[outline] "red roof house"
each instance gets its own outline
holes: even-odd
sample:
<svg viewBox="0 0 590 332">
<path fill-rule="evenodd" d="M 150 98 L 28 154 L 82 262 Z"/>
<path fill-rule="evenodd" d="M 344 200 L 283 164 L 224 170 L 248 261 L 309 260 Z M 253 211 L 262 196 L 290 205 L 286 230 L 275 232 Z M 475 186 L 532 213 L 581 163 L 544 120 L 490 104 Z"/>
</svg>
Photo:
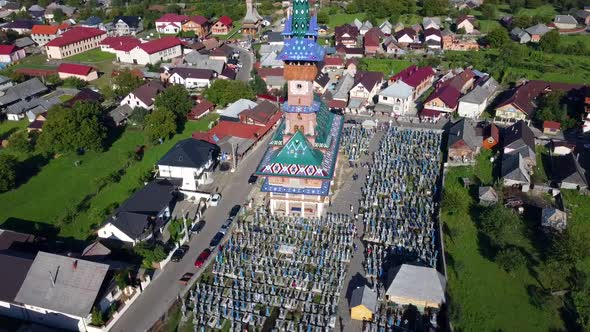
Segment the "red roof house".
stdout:
<svg viewBox="0 0 590 332">
<path fill-rule="evenodd" d="M 182 29 L 182 24 L 189 20 L 189 17 L 185 15 L 180 15 L 173 13 L 167 13 L 155 21 L 156 28 L 157 32 L 167 34 L 175 34 L 179 33 Z"/>
<path fill-rule="evenodd" d="M 210 112 L 215 108 L 214 104 L 204 99 L 197 104 L 193 107 L 187 116 L 187 119 L 190 121 L 198 120 Z"/>
<path fill-rule="evenodd" d="M 71 77 L 75 77 L 83 80 L 88 81 L 98 78 L 97 72 L 94 68 L 89 66 L 78 64 L 66 63 L 62 63 L 58 68 L 58 74 L 61 79 L 65 79 Z"/>
<path fill-rule="evenodd" d="M 544 121 L 543 124 L 543 132 L 546 134 L 557 134 L 560 130 L 561 125 L 559 122 L 551 121 Z"/>
<path fill-rule="evenodd" d="M 227 35 L 233 28 L 233 21 L 230 17 L 226 16 L 221 16 L 215 23 L 212 27 L 210 32 L 214 35 Z"/>
<path fill-rule="evenodd" d="M 454 112 L 457 108 L 461 94 L 456 88 L 451 85 L 445 85 L 435 90 L 426 100 L 424 104 L 424 109 L 433 111 L 450 113 Z"/>
<path fill-rule="evenodd" d="M 108 52 L 115 53 L 115 51 L 123 51 L 128 52 L 136 46 L 140 45 L 141 41 L 135 37 L 129 36 L 119 36 L 117 37 L 108 37 L 101 41 L 100 46 L 102 51 Z"/>
<path fill-rule="evenodd" d="M 25 57 L 26 55 L 25 50 L 19 48 L 14 45 L 0 45 L 0 63 L 9 64 L 17 61 Z"/>
</svg>

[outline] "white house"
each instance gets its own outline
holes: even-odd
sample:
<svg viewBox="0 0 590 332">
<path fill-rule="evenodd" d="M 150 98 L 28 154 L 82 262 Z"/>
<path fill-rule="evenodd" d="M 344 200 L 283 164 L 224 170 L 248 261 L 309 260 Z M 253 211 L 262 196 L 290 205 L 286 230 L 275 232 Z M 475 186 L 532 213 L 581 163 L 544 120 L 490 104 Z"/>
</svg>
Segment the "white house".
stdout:
<svg viewBox="0 0 590 332">
<path fill-rule="evenodd" d="M 213 70 L 205 69 L 181 67 L 170 68 L 169 73 L 168 82 L 172 84 L 182 84 L 188 89 L 201 88 L 205 88 L 210 86 L 212 81 L 217 77 L 217 73 Z"/>
<path fill-rule="evenodd" d="M 559 29 L 574 29 L 577 27 L 578 23 L 576 19 L 571 15 L 556 15 L 553 22 L 555 26 Z"/>
<path fill-rule="evenodd" d="M 172 13 L 167 13 L 155 21 L 156 28 L 157 32 L 164 34 L 176 34 L 182 31 L 182 24 L 190 19 L 185 15 L 180 15 Z"/>
<path fill-rule="evenodd" d="M 169 220 L 176 201 L 178 197 L 177 184 L 173 181 L 165 179 L 159 179 L 151 182 L 136 192 L 118 208 L 112 216 L 108 218 L 105 222 L 98 230 L 98 237 L 126 242 L 135 245 L 142 241 L 152 238 L 153 235 L 161 231 Z"/>
<path fill-rule="evenodd" d="M 141 64 L 139 65 L 155 64 L 159 62 L 165 61 L 182 56 L 182 43 L 177 37 L 165 37 L 163 38 L 151 41 L 136 46 L 130 50 L 124 49 L 120 50 L 116 50 L 117 60 L 126 63 Z"/>
<path fill-rule="evenodd" d="M 459 116 L 470 118 L 476 118 L 480 116 L 487 107 L 498 90 L 499 86 L 497 82 L 491 77 L 484 82 L 478 85 L 468 93 L 461 98 L 459 100 L 458 112 Z"/>
<path fill-rule="evenodd" d="M 219 150 L 218 146 L 205 141 L 189 138 L 179 142 L 166 153 L 158 162 L 158 177 L 169 179 L 182 179 L 182 185 L 178 188 L 182 191 L 196 191 L 202 185 L 212 181 L 212 170 L 218 160 Z"/>
<path fill-rule="evenodd" d="M 382 91 L 378 93 L 378 102 L 375 108 L 375 112 L 395 116 L 401 116 L 409 114 L 412 110 L 413 98 L 412 99 L 414 89 L 409 85 L 400 80 L 395 82 Z"/>
<path fill-rule="evenodd" d="M 6 64 L 10 64 L 19 60 L 25 58 L 26 54 L 24 49 L 21 49 L 13 45 L 0 45 L 0 63 Z"/>
<path fill-rule="evenodd" d="M 156 95 L 165 90 L 163 85 L 157 81 L 151 81 L 137 88 L 127 95 L 120 103 L 121 106 L 128 105 L 132 108 L 139 107 L 144 108 L 150 110 L 153 108 Z"/>
</svg>

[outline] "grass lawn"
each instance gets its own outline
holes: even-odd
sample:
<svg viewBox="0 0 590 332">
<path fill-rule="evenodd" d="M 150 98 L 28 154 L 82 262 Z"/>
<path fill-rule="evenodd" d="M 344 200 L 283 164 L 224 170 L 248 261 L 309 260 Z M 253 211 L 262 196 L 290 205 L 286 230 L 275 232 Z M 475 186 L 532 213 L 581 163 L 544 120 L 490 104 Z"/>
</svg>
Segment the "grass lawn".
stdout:
<svg viewBox="0 0 590 332">
<path fill-rule="evenodd" d="M 470 207 L 463 211 L 453 215 L 443 210 L 442 217 L 446 230 L 444 237 L 448 269 L 448 289 L 452 308 L 460 313 L 451 318 L 454 330 L 461 331 L 539 331 L 562 330 L 563 324 L 557 311 L 539 309 L 530 303 L 527 289 L 528 285 L 537 285 L 536 281 L 526 268 L 522 268 L 510 274 L 503 270 L 494 262 L 485 257 L 479 242 L 479 235 L 477 227 L 472 216 L 477 214 L 473 197 L 467 194 L 468 189 L 462 187 L 460 180 L 463 176 L 475 178 L 476 170 L 481 173 L 477 177 L 491 178 L 491 166 L 481 164 L 474 167 L 462 167 L 449 169 L 444 185 L 447 190 L 452 187 L 456 190 L 464 191 L 469 200 Z M 525 239 L 520 238 L 518 244 L 530 253 L 533 246 Z"/>
<path fill-rule="evenodd" d="M 241 23 L 239 22 L 234 22 L 234 28 L 226 35 L 211 35 L 214 37 L 218 39 L 219 40 L 225 40 L 232 39 L 241 38 L 241 34 L 237 31 L 241 28 Z"/>
<path fill-rule="evenodd" d="M 590 47 L 590 35 L 585 33 L 583 34 L 562 35 L 561 36 L 561 43 L 565 45 L 571 45 L 576 43 L 579 41 L 583 42 L 587 47 Z"/>
<path fill-rule="evenodd" d="M 539 16 L 552 17 L 557 14 L 556 10 L 555 9 L 552 5 L 548 4 L 546 5 L 540 6 L 536 8 L 523 8 L 519 9 L 516 15 L 518 16 L 522 15 L 533 16 Z"/>
<path fill-rule="evenodd" d="M 399 22 L 400 22 L 406 26 L 411 25 L 417 24 L 421 24 L 422 22 L 422 16 L 414 14 L 404 14 L 399 17 Z M 389 22 L 395 25 L 398 22 Z"/>
<path fill-rule="evenodd" d="M 14 69 L 22 68 L 43 69 L 56 69 L 57 67 L 53 65 L 47 63 L 47 57 L 43 54 L 36 54 L 38 55 L 33 55 L 26 57 L 18 62 L 18 63 L 10 67 Z"/>
<path fill-rule="evenodd" d="M 535 151 L 536 149 L 536 161 L 537 165 L 535 166 L 532 178 L 533 183 L 547 183 L 548 179 L 547 173 L 549 170 L 550 165 L 544 164 L 549 161 L 550 156 L 547 147 L 541 145 L 537 145 Z"/>
<path fill-rule="evenodd" d="M 26 119 L 24 119 L 20 121 L 7 121 L 0 122 L 0 140 L 5 139 L 9 136 L 16 131 L 23 129 L 27 127 L 29 123 Z"/>
<path fill-rule="evenodd" d="M 383 58 L 385 59 L 371 58 L 362 58 L 360 61 L 362 70 L 374 71 L 378 71 L 382 72 L 386 75 L 390 75 L 395 74 L 408 67 L 412 64 L 410 61 L 404 60 L 391 59 Z"/>
<path fill-rule="evenodd" d="M 349 14 L 343 13 L 339 13 L 337 14 L 331 15 L 329 16 L 328 27 L 333 31 L 335 27 L 340 26 L 346 24 L 352 24 L 356 17 L 357 18 L 361 21 L 364 21 L 366 15 L 363 13 Z"/>
<path fill-rule="evenodd" d="M 568 227 L 571 231 L 570 234 L 575 235 L 586 234 L 590 233 L 590 218 L 587 217 L 590 215 L 590 196 L 580 195 L 579 192 L 571 190 L 561 190 L 565 206 L 568 213 Z M 578 268 L 586 273 L 587 275 L 590 274 L 590 257 L 588 257 L 583 261 L 578 263 Z"/>
<path fill-rule="evenodd" d="M 114 54 L 102 51 L 98 48 L 75 55 L 71 56 L 66 59 L 69 61 L 75 61 L 83 63 L 94 63 L 106 61 L 111 61 L 115 60 L 116 56 Z"/>
<path fill-rule="evenodd" d="M 190 137 L 191 133 L 198 130 L 206 130 L 210 121 L 218 116 L 211 115 L 198 122 L 188 122 L 182 132 L 160 145 L 148 146 L 142 160 L 125 169 L 125 173 L 119 182 L 108 185 L 101 191 L 96 194 L 96 180 L 102 178 L 123 167 L 128 159 L 128 154 L 134 151 L 136 147 L 145 144 L 145 138 L 142 132 L 133 130 L 126 130 L 106 152 L 88 152 L 81 157 L 71 152 L 50 161 L 42 167 L 39 173 L 14 190 L 0 195 L 0 224 L 9 223 L 12 228 L 30 231 L 33 224 L 26 225 L 28 221 L 54 225 L 65 210 L 77 205 L 83 200 L 87 200 L 87 208 L 79 213 L 74 222 L 60 226 L 59 236 L 85 240 L 90 235 L 92 229 L 102 222 L 101 212 L 112 203 L 121 203 L 130 196 L 131 192 L 140 186 L 139 177 L 145 170 L 153 169 L 155 163 L 179 140 Z M 80 160 L 80 165 L 76 167 L 74 162 Z"/>
<path fill-rule="evenodd" d="M 500 27 L 501 27 L 500 23 L 496 20 L 478 20 L 479 25 L 479 29 L 481 33 L 487 34 L 488 33 L 495 28 Z"/>
</svg>

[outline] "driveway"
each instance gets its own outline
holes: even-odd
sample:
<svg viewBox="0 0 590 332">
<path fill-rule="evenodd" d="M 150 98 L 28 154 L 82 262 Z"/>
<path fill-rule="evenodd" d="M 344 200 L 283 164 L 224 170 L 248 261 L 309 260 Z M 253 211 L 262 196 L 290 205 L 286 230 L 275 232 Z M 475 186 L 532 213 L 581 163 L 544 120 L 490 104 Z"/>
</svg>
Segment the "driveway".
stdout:
<svg viewBox="0 0 590 332">
<path fill-rule="evenodd" d="M 254 171 L 262 157 L 266 147 L 268 139 L 272 135 L 267 135 L 267 138 L 261 141 L 254 150 L 249 153 L 240 163 L 235 173 L 224 172 L 224 176 L 232 178 L 232 185 L 221 188 L 222 199 L 217 207 L 209 207 L 202 218 L 207 222 L 202 231 L 191 239 L 189 253 L 178 263 L 170 262 L 153 281 L 113 327 L 111 331 L 121 332 L 134 331 L 146 331 L 164 314 L 179 295 L 184 287 L 177 282 L 185 272 L 198 272 L 194 266 L 194 262 L 201 251 L 208 248 L 210 240 L 220 228 L 222 223 L 226 220 L 232 207 L 236 205 L 242 205 L 253 187 L 247 183 L 250 176 Z M 206 268 L 202 266 L 201 270 Z"/>
</svg>

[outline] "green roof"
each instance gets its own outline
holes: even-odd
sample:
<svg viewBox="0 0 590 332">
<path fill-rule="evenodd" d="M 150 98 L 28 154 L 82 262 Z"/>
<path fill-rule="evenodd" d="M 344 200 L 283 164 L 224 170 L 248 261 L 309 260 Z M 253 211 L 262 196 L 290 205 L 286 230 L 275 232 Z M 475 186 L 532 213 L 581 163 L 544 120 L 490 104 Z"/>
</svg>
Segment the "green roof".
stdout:
<svg viewBox="0 0 590 332">
<path fill-rule="evenodd" d="M 283 146 L 278 154 L 272 158 L 271 163 L 285 164 L 306 165 L 306 166 L 311 165 L 321 167 L 323 159 L 323 154 L 320 150 L 315 150 L 300 130 L 296 132 L 287 143 Z"/>
<path fill-rule="evenodd" d="M 321 100 L 320 109 L 316 114 L 317 119 L 316 132 L 316 137 L 315 139 L 316 143 L 327 144 L 327 140 L 329 136 L 330 131 L 334 116 L 334 113 L 330 112 L 326 104 Z M 320 99 L 316 94 L 315 98 L 319 100 Z"/>
</svg>

